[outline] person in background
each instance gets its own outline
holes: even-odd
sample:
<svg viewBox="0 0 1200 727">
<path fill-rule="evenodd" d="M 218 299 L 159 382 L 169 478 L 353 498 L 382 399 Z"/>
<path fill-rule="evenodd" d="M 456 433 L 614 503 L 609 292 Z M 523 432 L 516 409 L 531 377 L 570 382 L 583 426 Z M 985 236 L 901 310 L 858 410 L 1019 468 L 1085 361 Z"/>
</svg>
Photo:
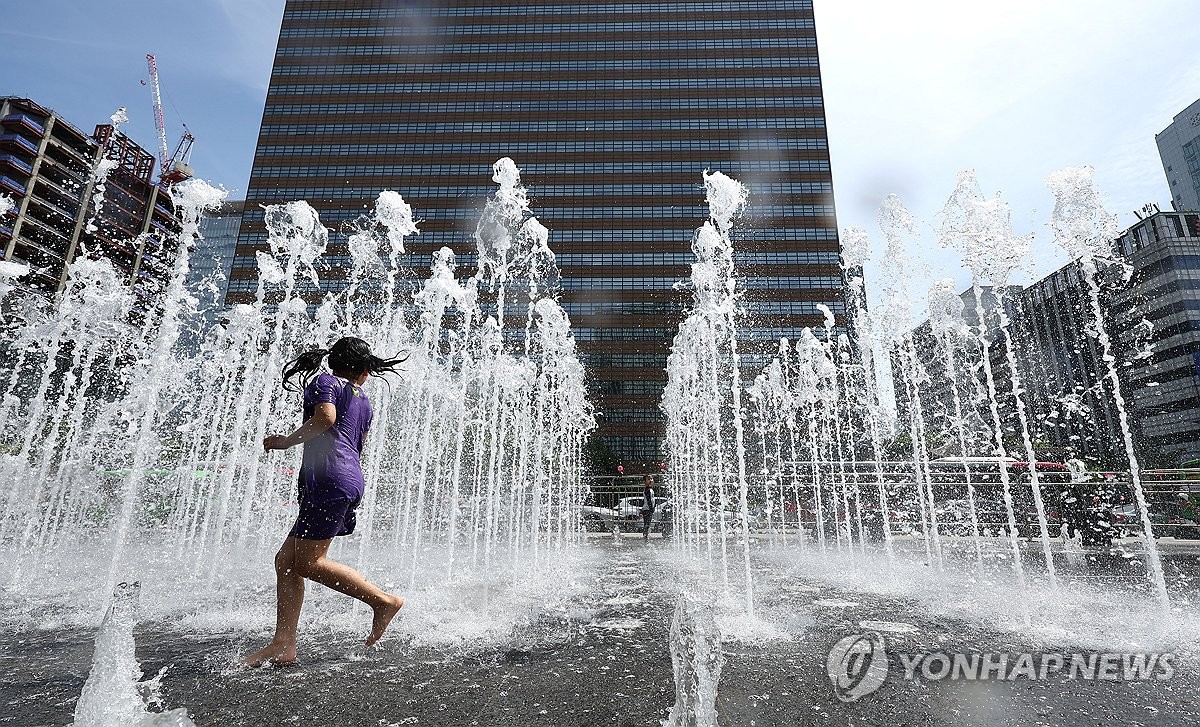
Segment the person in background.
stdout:
<svg viewBox="0 0 1200 727">
<path fill-rule="evenodd" d="M 384 592 L 354 569 L 326 558 L 334 537 L 351 534 L 355 527 L 355 512 L 365 486 L 360 459 L 372 416 L 371 404 L 362 388 L 369 375 L 394 372 L 404 358 L 382 359 L 372 354 L 366 341 L 348 336 L 337 340 L 330 349 L 311 350 L 288 363 L 283 372 L 283 388 L 292 391 L 302 390 L 291 379 L 298 376 L 303 386 L 303 424 L 290 434 L 264 437 L 264 450 L 284 450 L 303 443 L 302 463 L 299 472 L 299 516 L 275 557 L 277 585 L 277 616 L 274 637 L 268 645 L 243 659 L 246 665 L 256 667 L 266 663 L 288 666 L 296 661 L 298 624 L 307 578 L 366 603 L 372 610 L 372 624 L 366 647 L 377 642 L 405 602 L 403 598 Z M 330 373 L 320 372 L 322 362 L 327 356 Z"/>
<path fill-rule="evenodd" d="M 1176 538 L 1196 539 L 1200 537 L 1200 510 L 1194 498 L 1190 497 L 1189 493 L 1184 492 L 1179 494 L 1179 518 L 1182 522 L 1176 530 Z"/>
<path fill-rule="evenodd" d="M 653 476 L 646 474 L 643 478 L 644 491 L 643 496 L 643 506 L 641 510 L 643 521 L 643 539 L 648 541 L 650 532 L 653 515 L 655 508 L 655 499 L 654 480 Z"/>
</svg>

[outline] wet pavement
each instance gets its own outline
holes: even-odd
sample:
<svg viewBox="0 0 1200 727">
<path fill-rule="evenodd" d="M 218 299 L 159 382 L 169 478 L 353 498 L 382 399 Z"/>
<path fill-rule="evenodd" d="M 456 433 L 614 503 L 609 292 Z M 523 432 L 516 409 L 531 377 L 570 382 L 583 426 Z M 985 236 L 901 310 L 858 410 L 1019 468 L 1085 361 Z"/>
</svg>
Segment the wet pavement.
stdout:
<svg viewBox="0 0 1200 727">
<path fill-rule="evenodd" d="M 675 700 L 668 640 L 670 621 L 681 582 L 664 542 L 627 539 L 619 545 L 598 541 L 606 556 L 583 594 L 566 611 L 557 610 L 519 628 L 505 648 L 449 651 L 415 647 L 401 638 L 386 639 L 378 649 L 364 655 L 353 639 L 332 633 L 305 635 L 299 667 L 251 670 L 232 667 L 234 659 L 260 637 L 256 634 L 182 634 L 165 624 L 143 624 L 136 633 L 139 659 L 148 677 L 163 669 L 162 694 L 166 707 L 185 707 L 198 725 L 446 725 L 590 727 L 658 726 Z M 1046 681 L 986 682 L 905 680 L 896 653 L 1046 651 L 1045 643 L 973 620 L 936 615 L 915 600 L 836 587 L 787 572 L 765 570 L 755 595 L 760 612 L 776 629 L 775 637 L 754 642 L 727 641 L 717 703 L 720 724 L 727 727 L 827 725 L 1200 725 L 1200 676 L 1193 661 L 1182 660 L 1170 681 Z M 0 725 L 67 725 L 90 665 L 93 632 L 72 629 L 0 636 Z M 881 632 L 893 657 L 888 679 L 877 691 L 852 704 L 838 701 L 826 672 L 826 656 L 838 639 L 870 629 Z M 1137 574 L 1117 572 L 1121 560 L 1091 566 L 1123 580 Z M 1194 573 L 1192 556 L 1181 556 L 1171 567 Z"/>
</svg>

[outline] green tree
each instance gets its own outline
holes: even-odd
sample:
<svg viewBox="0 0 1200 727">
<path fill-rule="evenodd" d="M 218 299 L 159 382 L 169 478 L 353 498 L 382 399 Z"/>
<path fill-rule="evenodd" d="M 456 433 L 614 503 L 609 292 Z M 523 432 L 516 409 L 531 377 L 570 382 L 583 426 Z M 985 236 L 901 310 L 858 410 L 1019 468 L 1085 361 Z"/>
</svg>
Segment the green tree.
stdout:
<svg viewBox="0 0 1200 727">
<path fill-rule="evenodd" d="M 594 433 L 589 436 L 584 449 L 585 466 L 591 475 L 611 475 L 616 474 L 616 469 L 622 462 L 621 457 L 605 444 L 599 436 Z"/>
</svg>

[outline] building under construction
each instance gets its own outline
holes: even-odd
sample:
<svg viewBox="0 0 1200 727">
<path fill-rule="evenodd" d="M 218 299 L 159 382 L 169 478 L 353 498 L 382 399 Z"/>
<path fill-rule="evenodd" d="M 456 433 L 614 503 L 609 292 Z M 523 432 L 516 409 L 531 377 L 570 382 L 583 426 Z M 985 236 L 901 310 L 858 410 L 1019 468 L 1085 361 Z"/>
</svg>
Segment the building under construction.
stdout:
<svg viewBox="0 0 1200 727">
<path fill-rule="evenodd" d="M 30 266 L 27 274 L 15 281 L 20 290 L 51 296 L 65 287 L 70 262 L 79 254 L 108 258 L 136 291 L 140 310 L 149 310 L 167 282 L 180 226 L 169 190 L 154 183 L 155 157 L 109 124 L 96 126 L 93 134 L 86 134 L 51 110 L 28 99 L 0 97 L 0 193 L 15 202 L 12 211 L 0 219 L 0 259 Z M 95 171 L 104 157 L 117 163 L 103 182 L 102 201 L 97 205 L 98 180 Z"/>
</svg>

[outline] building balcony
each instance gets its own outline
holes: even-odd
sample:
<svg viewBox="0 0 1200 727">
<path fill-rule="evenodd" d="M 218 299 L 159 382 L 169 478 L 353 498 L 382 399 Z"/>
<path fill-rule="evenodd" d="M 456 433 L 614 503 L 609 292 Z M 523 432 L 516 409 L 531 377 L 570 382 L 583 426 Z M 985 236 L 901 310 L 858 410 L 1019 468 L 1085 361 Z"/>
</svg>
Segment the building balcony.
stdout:
<svg viewBox="0 0 1200 727">
<path fill-rule="evenodd" d="M 42 157 L 42 168 L 51 167 L 58 170 L 63 174 L 77 180 L 82 184 L 91 178 L 93 170 L 89 162 L 77 158 L 73 156 L 60 155 L 60 159 L 49 153 Z"/>
<path fill-rule="evenodd" d="M 77 200 L 90 175 L 88 171 L 71 167 L 60 162 L 49 156 L 43 156 L 38 172 L 38 178 L 51 181 L 58 187 L 66 191 Z"/>
<path fill-rule="evenodd" d="M 87 184 L 93 175 L 94 169 L 90 163 L 70 155 L 58 153 L 53 145 L 48 145 L 43 157 L 42 168 L 52 167 L 62 175 L 76 181 L 81 187 Z"/>
<path fill-rule="evenodd" d="M 53 249 L 42 243 L 26 236 L 24 227 L 16 242 L 14 252 L 14 258 L 19 257 L 33 268 L 61 269 L 65 263 L 65 251 Z M 55 277 L 58 273 L 51 273 Z"/>
<path fill-rule="evenodd" d="M 16 134 L 9 133 L 0 135 L 0 148 L 16 148 L 25 151 L 28 155 L 37 156 L 39 150 L 37 145 L 24 137 Z"/>
<path fill-rule="evenodd" d="M 49 251 L 60 249 L 65 251 L 69 242 L 69 233 L 59 230 L 34 216 L 25 216 L 21 233 L 21 237 L 34 245 Z M 39 234 L 47 239 L 39 239 L 33 236 L 33 233 Z M 64 252 L 54 252 L 55 255 L 61 256 Z"/>
<path fill-rule="evenodd" d="M 12 169 L 23 173 L 27 176 L 32 175 L 33 171 L 32 165 L 12 154 L 4 153 L 0 155 L 0 165 L 6 166 Z"/>
<path fill-rule="evenodd" d="M 18 196 L 24 196 L 27 191 L 26 185 L 10 177 L 6 176 L 0 175 L 0 190 L 6 190 Z"/>
<path fill-rule="evenodd" d="M 73 224 L 75 219 L 75 215 L 54 202 L 44 198 L 35 191 L 29 198 L 29 209 L 40 209 L 52 214 L 61 216 L 66 224 Z"/>
<path fill-rule="evenodd" d="M 0 124 L 7 128 L 21 128 L 31 133 L 40 138 L 45 135 L 45 126 L 35 118 L 25 113 L 12 113 L 0 119 Z"/>
<path fill-rule="evenodd" d="M 80 206 L 78 193 L 72 193 L 45 177 L 39 176 L 32 187 L 33 194 L 65 211 L 73 218 L 78 211 Z"/>
</svg>

